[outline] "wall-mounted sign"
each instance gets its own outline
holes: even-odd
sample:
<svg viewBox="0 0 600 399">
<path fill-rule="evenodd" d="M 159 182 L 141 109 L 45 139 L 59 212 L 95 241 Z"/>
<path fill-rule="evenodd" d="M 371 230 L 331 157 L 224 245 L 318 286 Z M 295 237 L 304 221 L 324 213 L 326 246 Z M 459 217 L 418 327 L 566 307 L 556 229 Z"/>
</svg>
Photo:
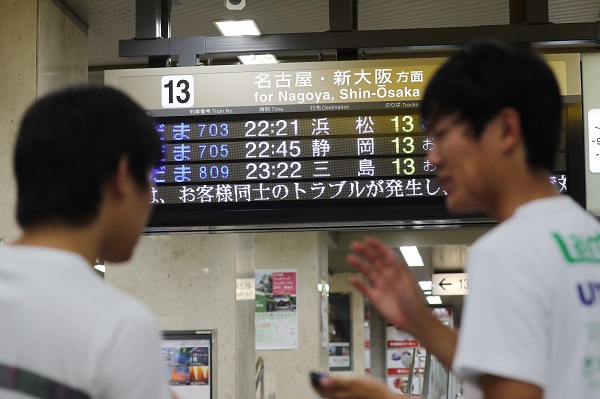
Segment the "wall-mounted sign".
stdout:
<svg viewBox="0 0 600 399">
<path fill-rule="evenodd" d="M 255 300 L 255 279 L 249 278 L 251 279 L 245 278 L 236 278 L 236 300 Z"/>
<path fill-rule="evenodd" d="M 445 274 L 432 274 L 432 295 L 467 295 L 469 287 L 469 279 L 467 273 L 449 273 Z"/>
<path fill-rule="evenodd" d="M 589 141 L 588 145 L 589 151 L 589 168 L 590 172 L 595 173 L 600 173 L 600 109 L 590 109 L 588 112 L 588 133 Z"/>
<path fill-rule="evenodd" d="M 427 155 L 436 144 L 426 135 L 420 117 L 419 104 L 427 83 L 443 60 L 439 59 L 408 60 L 355 61 L 242 66 L 158 68 L 106 72 L 106 82 L 128 93 L 155 117 L 157 130 L 163 143 L 163 159 L 152 175 L 154 212 L 150 224 L 152 229 L 191 228 L 199 226 L 264 226 L 320 223 L 354 225 L 376 222 L 411 223 L 415 220 L 442 221 L 452 218 L 444 209 L 444 193 L 436 176 L 435 166 L 428 161 Z M 552 180 L 559 192 L 571 192 L 569 159 L 566 141 L 562 140 L 561 150 Z M 562 61 L 551 61 L 560 81 L 565 81 L 566 64 Z M 562 91 L 566 93 L 566 84 L 561 84 Z"/>
</svg>

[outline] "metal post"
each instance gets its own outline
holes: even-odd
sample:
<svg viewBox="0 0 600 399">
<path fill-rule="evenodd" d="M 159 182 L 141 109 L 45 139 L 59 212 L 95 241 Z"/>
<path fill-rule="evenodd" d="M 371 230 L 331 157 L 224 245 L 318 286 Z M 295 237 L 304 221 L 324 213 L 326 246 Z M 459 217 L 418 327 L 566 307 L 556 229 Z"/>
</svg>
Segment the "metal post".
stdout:
<svg viewBox="0 0 600 399">
<path fill-rule="evenodd" d="M 136 34 L 135 39 L 156 39 L 161 37 L 162 30 L 161 29 L 161 4 L 162 0 L 136 0 Z"/>
<path fill-rule="evenodd" d="M 329 18 L 330 32 L 354 31 L 358 31 L 358 0 L 329 0 Z M 337 60 L 354 60 L 358 59 L 358 48 L 337 48 Z"/>
<path fill-rule="evenodd" d="M 549 13 L 548 0 L 509 0 L 509 6 L 510 24 L 513 25 L 536 24 L 545 24 L 549 23 Z"/>
<path fill-rule="evenodd" d="M 330 31 L 350 31 L 358 29 L 358 0 L 329 0 L 329 21 Z"/>
</svg>

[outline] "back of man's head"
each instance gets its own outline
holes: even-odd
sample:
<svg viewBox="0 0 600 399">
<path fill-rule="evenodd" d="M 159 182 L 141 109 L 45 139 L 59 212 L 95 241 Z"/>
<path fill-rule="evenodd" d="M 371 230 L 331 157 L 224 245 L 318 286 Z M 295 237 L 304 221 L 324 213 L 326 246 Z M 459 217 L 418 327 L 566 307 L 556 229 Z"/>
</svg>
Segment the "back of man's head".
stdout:
<svg viewBox="0 0 600 399">
<path fill-rule="evenodd" d="M 487 41 L 480 41 L 467 46 L 452 56 L 436 73 L 427 87 L 422 104 L 422 115 L 426 126 L 432 127 L 442 117 L 455 114 L 465 121 L 469 122 L 476 137 L 480 136 L 488 122 L 496 116 L 503 108 L 510 107 L 517 111 L 521 119 L 521 127 L 529 167 L 552 171 L 559 140 L 561 125 L 561 101 L 559 88 L 552 71 L 540 56 L 527 48 L 514 48 L 497 42 Z"/>
<path fill-rule="evenodd" d="M 159 139 L 151 120 L 141 108 L 118 90 L 97 86 L 80 86 L 59 91 L 40 99 L 30 107 L 22 120 L 16 144 L 14 162 L 17 185 L 17 221 L 22 228 L 26 229 L 49 223 L 57 223 L 74 227 L 83 226 L 93 221 L 97 215 L 102 198 L 102 188 L 107 179 L 116 172 L 119 161 L 125 156 L 128 160 L 129 172 L 142 188 L 149 185 L 147 173 L 161 155 Z"/>
</svg>

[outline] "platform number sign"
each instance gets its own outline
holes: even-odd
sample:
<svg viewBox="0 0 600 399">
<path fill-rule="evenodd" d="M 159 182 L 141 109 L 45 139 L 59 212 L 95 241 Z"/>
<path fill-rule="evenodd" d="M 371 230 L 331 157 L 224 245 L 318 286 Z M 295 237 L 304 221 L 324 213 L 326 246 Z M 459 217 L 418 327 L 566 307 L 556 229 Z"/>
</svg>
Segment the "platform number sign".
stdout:
<svg viewBox="0 0 600 399">
<path fill-rule="evenodd" d="M 194 79 L 192 75 L 176 75 L 172 76 L 163 76 L 161 80 L 161 90 L 162 108 L 188 108 L 194 106 Z"/>
</svg>

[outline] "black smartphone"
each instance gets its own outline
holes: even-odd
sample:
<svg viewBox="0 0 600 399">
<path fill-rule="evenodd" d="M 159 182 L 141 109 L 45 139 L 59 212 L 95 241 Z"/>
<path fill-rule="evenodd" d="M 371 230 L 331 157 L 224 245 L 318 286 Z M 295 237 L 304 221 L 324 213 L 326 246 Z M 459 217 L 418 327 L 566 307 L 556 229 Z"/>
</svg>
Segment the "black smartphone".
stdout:
<svg viewBox="0 0 600 399">
<path fill-rule="evenodd" d="M 310 380 L 312 385 L 316 387 L 320 385 L 321 380 L 324 375 L 323 373 L 314 372 L 310 372 Z"/>
</svg>

